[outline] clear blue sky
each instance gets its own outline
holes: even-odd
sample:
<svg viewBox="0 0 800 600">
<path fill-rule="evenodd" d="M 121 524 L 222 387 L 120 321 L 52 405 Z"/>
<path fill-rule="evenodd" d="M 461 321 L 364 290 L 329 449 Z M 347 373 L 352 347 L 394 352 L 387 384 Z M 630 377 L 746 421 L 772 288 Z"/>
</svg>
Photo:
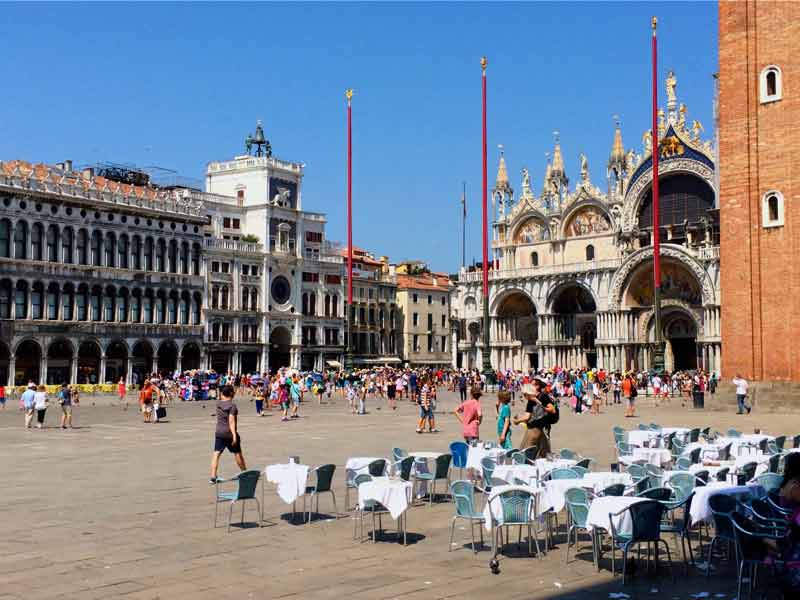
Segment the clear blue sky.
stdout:
<svg viewBox="0 0 800 600">
<path fill-rule="evenodd" d="M 103 160 L 169 167 L 184 175 L 201 178 L 207 161 L 229 158 L 243 151 L 242 141 L 261 117 L 276 156 L 307 163 L 303 207 L 329 214 L 328 238 L 345 240 L 345 87 L 354 87 L 354 243 L 395 259 L 427 259 L 435 269 L 454 271 L 460 262 L 460 182 L 467 181 L 469 209 L 467 257 L 480 259 L 480 55 L 488 55 L 490 183 L 495 179 L 498 143 L 504 144 L 513 187 L 520 188 L 520 168 L 529 166 L 536 191 L 540 189 L 547 151 L 552 150 L 552 131 L 559 129 L 569 178 L 577 180 L 579 152 L 587 153 L 593 182 L 605 189 L 605 166 L 613 135 L 612 114 L 621 115 L 625 145 L 640 148 L 642 132 L 648 127 L 650 99 L 650 16 L 659 15 L 661 80 L 669 67 L 677 72 L 679 97 L 710 134 L 713 92 L 712 75 L 717 69 L 717 3 L 560 3 L 520 4 L 243 4 L 3 4 L 3 34 L 0 39 L 6 74 L 0 101 L 0 158 L 52 162 L 71 158 L 79 165 Z"/>
</svg>

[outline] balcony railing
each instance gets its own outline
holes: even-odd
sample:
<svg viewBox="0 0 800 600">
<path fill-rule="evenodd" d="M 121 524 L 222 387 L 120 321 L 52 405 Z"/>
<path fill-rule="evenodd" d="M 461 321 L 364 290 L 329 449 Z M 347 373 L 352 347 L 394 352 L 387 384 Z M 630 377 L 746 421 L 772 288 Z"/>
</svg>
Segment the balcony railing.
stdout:
<svg viewBox="0 0 800 600">
<path fill-rule="evenodd" d="M 207 249 L 246 253 L 264 253 L 264 248 L 263 244 L 216 238 L 204 238 L 204 244 Z"/>
<path fill-rule="evenodd" d="M 555 265 L 547 265 L 535 267 L 523 267 L 511 269 L 490 270 L 488 279 L 495 280 L 550 275 L 591 270 L 609 270 L 618 268 L 622 262 L 622 258 L 614 258 L 605 260 L 585 261 Z M 482 282 L 482 270 L 469 272 L 462 270 L 459 274 L 459 282 Z"/>
<path fill-rule="evenodd" d="M 302 173 L 302 164 L 280 160 L 276 158 L 268 157 L 264 157 L 242 156 L 229 161 L 216 161 L 208 164 L 208 172 L 211 173 L 261 167 L 264 168 L 270 167 L 297 173 Z"/>
</svg>

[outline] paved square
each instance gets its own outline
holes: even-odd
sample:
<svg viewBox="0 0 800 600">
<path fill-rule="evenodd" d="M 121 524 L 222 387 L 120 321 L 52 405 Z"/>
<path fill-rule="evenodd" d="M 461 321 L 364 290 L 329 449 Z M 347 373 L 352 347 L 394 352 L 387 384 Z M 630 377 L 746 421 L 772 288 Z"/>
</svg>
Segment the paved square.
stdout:
<svg viewBox="0 0 800 600">
<path fill-rule="evenodd" d="M 169 422 L 145 426 L 133 405 L 127 411 L 105 399 L 85 398 L 76 412 L 76 430 L 66 432 L 55 428 L 58 406 L 50 407 L 45 431 L 23 430 L 23 417 L 12 402 L 0 416 L 0 452 L 2 456 L 2 510 L 0 514 L 0 599 L 81 598 L 163 599 L 168 598 L 356 598 L 608 598 L 611 592 L 625 592 L 633 598 L 687 598 L 699 592 L 735 597 L 735 572 L 727 565 L 708 581 L 693 570 L 687 578 L 679 568 L 677 584 L 663 571 L 656 576 L 640 573 L 623 589 L 620 576 L 612 579 L 606 554 L 599 574 L 592 566 L 588 539 L 582 541 L 577 559 L 565 566 L 563 532 L 556 537 L 557 548 L 540 560 L 522 555 L 501 558 L 501 575 L 490 575 L 488 547 L 476 556 L 462 547 L 447 552 L 452 503 L 413 507 L 408 518 L 411 545 L 403 547 L 389 533 L 377 544 L 352 540 L 353 522 L 347 515 L 335 520 L 329 498 L 321 498 L 323 517 L 308 524 L 292 524 L 284 518 L 290 508 L 279 500 L 272 485 L 267 484 L 265 512 L 270 524 L 262 528 L 213 528 L 213 489 L 207 482 L 213 432 L 213 403 L 180 404 L 169 408 Z M 295 454 L 312 467 L 325 462 L 336 463 L 335 487 L 340 510 L 344 501 L 344 463 L 349 456 L 389 456 L 394 445 L 412 450 L 443 451 L 461 432 L 451 412 L 456 402 L 451 393 L 440 394 L 439 434 L 415 434 L 416 410 L 404 400 L 396 412 L 388 411 L 380 400 L 368 401 L 368 416 L 351 416 L 339 396 L 333 406 L 303 403 L 301 420 L 282 424 L 277 414 L 258 419 L 249 397 L 238 397 L 243 448 L 249 467 L 261 469 Z M 597 459 L 604 470 L 613 458 L 611 427 L 618 424 L 631 429 L 639 422 L 723 428 L 733 425 L 750 432 L 757 425 L 772 433 L 793 433 L 800 428 L 797 418 L 771 414 L 743 416 L 720 412 L 696 412 L 681 408 L 679 402 L 655 409 L 640 397 L 640 419 L 624 419 L 620 406 L 611 406 L 600 417 L 570 415 L 565 410 L 553 433 L 553 448 L 567 447 Z M 483 438 L 494 439 L 494 398 L 484 398 Z M 223 455 L 221 474 L 235 473 L 231 455 Z M 470 531 L 456 527 L 456 541 L 468 539 Z M 249 508 L 245 520 L 255 522 L 255 509 Z M 395 523 L 387 516 L 383 525 L 390 531 Z"/>
</svg>

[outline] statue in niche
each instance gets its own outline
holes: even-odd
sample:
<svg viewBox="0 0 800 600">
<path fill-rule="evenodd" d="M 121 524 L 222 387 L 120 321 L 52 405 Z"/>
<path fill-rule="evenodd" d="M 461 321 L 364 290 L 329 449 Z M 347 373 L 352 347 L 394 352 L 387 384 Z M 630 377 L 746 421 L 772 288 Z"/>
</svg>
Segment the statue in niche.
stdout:
<svg viewBox="0 0 800 600">
<path fill-rule="evenodd" d="M 676 101 L 676 94 L 677 80 L 673 71 L 670 70 L 665 81 L 666 87 L 667 100 L 668 104 L 674 104 Z"/>
<path fill-rule="evenodd" d="M 527 167 L 522 168 L 522 193 L 524 197 L 528 197 L 532 196 L 530 177 Z"/>
</svg>

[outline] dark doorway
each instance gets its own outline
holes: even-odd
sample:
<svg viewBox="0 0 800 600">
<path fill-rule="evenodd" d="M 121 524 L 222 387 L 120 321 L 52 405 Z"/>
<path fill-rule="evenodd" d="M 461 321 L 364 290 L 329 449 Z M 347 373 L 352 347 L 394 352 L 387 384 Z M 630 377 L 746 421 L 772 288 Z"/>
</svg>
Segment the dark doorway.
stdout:
<svg viewBox="0 0 800 600">
<path fill-rule="evenodd" d="M 697 368 L 697 364 L 696 343 L 694 338 L 677 338 L 670 340 L 674 357 L 674 371 L 687 370 L 692 370 Z"/>
<path fill-rule="evenodd" d="M 229 369 L 230 359 L 230 353 L 226 352 L 212 352 L 210 357 L 211 367 L 214 371 L 220 374 L 227 374 Z"/>
<path fill-rule="evenodd" d="M 73 352 L 71 344 L 65 340 L 57 340 L 51 344 L 48 350 L 47 381 L 47 385 L 52 385 L 66 383 L 70 383 L 70 369 Z"/>
<path fill-rule="evenodd" d="M 270 371 L 274 373 L 279 369 L 290 365 L 290 351 L 291 335 L 288 329 L 284 327 L 277 327 L 271 332 L 269 341 L 270 345 L 269 356 L 269 363 Z"/>
<path fill-rule="evenodd" d="M 169 374 L 170 376 L 177 368 L 178 348 L 172 341 L 165 341 L 160 346 L 158 350 L 157 361 L 157 367 L 159 374 L 165 375 Z"/>
<path fill-rule="evenodd" d="M 82 384 L 95 384 L 102 383 L 101 378 L 100 369 L 101 351 L 98 345 L 94 342 L 84 342 L 79 346 L 78 357 L 78 364 L 77 383 Z"/>
<path fill-rule="evenodd" d="M 240 355 L 240 370 L 241 374 L 253 374 L 259 372 L 258 366 L 259 354 L 255 352 L 242 352 Z"/>
</svg>

